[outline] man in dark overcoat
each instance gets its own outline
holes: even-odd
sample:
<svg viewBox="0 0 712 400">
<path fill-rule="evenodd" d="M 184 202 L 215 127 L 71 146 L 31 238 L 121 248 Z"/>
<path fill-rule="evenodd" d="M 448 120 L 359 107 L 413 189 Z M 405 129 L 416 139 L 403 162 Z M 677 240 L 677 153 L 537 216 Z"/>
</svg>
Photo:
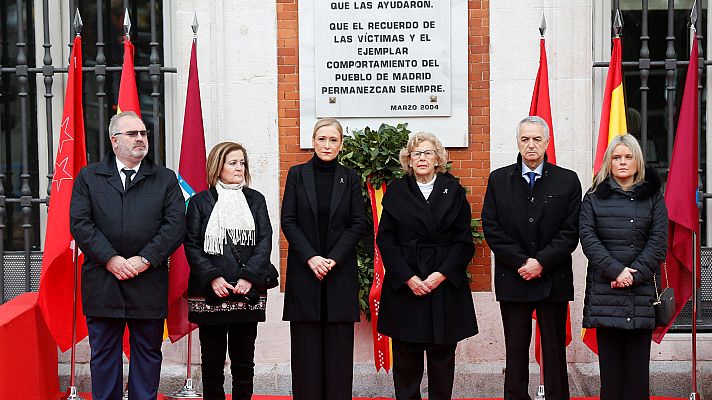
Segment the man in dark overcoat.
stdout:
<svg viewBox="0 0 712 400">
<path fill-rule="evenodd" d="M 532 399 L 528 393 L 529 350 L 532 330 L 532 312 L 536 311 L 542 345 L 544 383 L 547 400 L 569 399 L 565 346 L 568 302 L 573 300 L 572 254 L 578 244 L 578 218 L 581 201 L 581 184 L 575 172 L 547 163 L 546 152 L 549 141 L 549 127 L 543 119 L 533 116 L 522 119 L 516 128 L 519 153 L 517 163 L 494 170 L 490 175 L 482 212 L 482 218 L 485 237 L 495 256 L 495 293 L 500 306 L 505 338 L 506 362 L 504 398 L 510 400 Z"/>
<path fill-rule="evenodd" d="M 185 202 L 174 172 L 156 164 L 146 156 L 148 152 L 148 131 L 139 117 L 134 112 L 126 112 L 113 116 L 109 125 L 109 134 L 114 154 L 108 154 L 101 162 L 89 165 L 82 169 L 75 181 L 70 209 L 71 232 L 85 256 L 81 275 L 82 303 L 88 326 L 91 357 L 92 398 L 116 400 L 122 398 L 122 337 L 128 324 L 131 351 L 128 388 L 131 400 L 156 399 L 162 358 L 161 347 L 164 323 L 167 312 L 168 277 L 167 258 L 181 243 L 185 230 Z"/>
</svg>

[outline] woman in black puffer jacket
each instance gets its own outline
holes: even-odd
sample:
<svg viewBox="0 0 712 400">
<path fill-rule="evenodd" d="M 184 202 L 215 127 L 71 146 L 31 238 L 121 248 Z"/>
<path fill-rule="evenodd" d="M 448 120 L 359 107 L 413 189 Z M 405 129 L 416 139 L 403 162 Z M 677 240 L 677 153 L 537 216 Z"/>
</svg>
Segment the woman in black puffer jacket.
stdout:
<svg viewBox="0 0 712 400">
<path fill-rule="evenodd" d="M 625 400 L 649 399 L 649 359 L 652 333 L 656 326 L 653 305 L 655 290 L 653 276 L 659 272 L 659 265 L 665 258 L 667 242 L 667 212 L 658 175 L 652 168 L 646 171 L 642 152 L 637 140 L 631 135 L 627 134 L 613 139 L 606 150 L 601 168 L 595 178 L 593 186 L 583 198 L 580 215 L 580 238 L 583 250 L 589 260 L 586 282 L 583 328 L 597 328 L 601 385 L 600 400 L 626 399 Z"/>
</svg>

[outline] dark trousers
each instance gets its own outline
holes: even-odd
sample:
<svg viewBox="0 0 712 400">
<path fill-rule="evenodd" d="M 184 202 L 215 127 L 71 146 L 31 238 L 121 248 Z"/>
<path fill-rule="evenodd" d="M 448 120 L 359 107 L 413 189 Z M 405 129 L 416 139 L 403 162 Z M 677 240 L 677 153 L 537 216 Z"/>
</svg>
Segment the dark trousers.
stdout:
<svg viewBox="0 0 712 400">
<path fill-rule="evenodd" d="M 596 334 L 597 338 L 601 385 L 600 400 L 649 400 L 649 365 L 652 330 L 628 330 L 608 328 L 596 328 Z"/>
<path fill-rule="evenodd" d="M 566 400 L 570 398 L 568 380 L 566 358 L 566 338 L 567 302 L 509 302 L 501 301 L 500 306 L 504 330 L 506 354 L 506 364 L 504 390 L 504 400 L 531 400 L 528 392 L 529 382 L 529 351 L 532 333 L 532 312 L 536 310 L 540 333 L 543 359 L 544 386 L 547 400 Z"/>
<path fill-rule="evenodd" d="M 354 329 L 354 322 L 290 322 L 291 342 L 291 365 L 293 400 L 352 400 Z"/>
<path fill-rule="evenodd" d="M 201 365 L 203 388 L 203 400 L 222 400 L 226 398 L 224 390 L 224 369 L 227 351 L 229 353 L 232 378 L 232 399 L 237 400 L 251 400 L 253 390 L 255 342 L 257 334 L 257 321 L 219 325 L 199 325 L 199 336 L 201 347 Z"/>
<path fill-rule="evenodd" d="M 396 400 L 421 400 L 420 387 L 424 369 L 424 352 L 427 356 L 428 386 L 428 400 L 447 400 L 451 399 L 454 378 L 455 354 L 457 343 L 444 345 L 413 343 L 392 339 L 393 361 L 393 376 Z"/>
<path fill-rule="evenodd" d="M 131 319 L 92 317 L 87 317 L 87 323 L 91 353 L 90 365 L 92 386 L 92 400 L 121 400 L 123 393 L 123 379 L 122 338 L 127 324 L 130 335 L 130 354 L 128 386 L 130 400 L 156 400 L 160 376 L 162 357 L 161 348 L 164 323 L 163 319 Z"/>
</svg>

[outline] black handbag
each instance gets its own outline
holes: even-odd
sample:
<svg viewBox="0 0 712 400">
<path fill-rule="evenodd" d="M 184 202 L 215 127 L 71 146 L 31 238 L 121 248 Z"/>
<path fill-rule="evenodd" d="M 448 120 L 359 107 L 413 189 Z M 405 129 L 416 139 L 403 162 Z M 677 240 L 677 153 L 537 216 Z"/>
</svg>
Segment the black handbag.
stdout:
<svg viewBox="0 0 712 400">
<path fill-rule="evenodd" d="M 660 292 L 658 290 L 656 279 L 654 273 L 653 277 L 655 288 L 656 298 L 653 304 L 655 312 L 656 326 L 661 327 L 667 327 L 671 322 L 675 313 L 675 295 L 673 287 L 667 287 Z M 667 283 L 667 274 L 666 263 L 663 263 L 663 268 Z"/>
</svg>

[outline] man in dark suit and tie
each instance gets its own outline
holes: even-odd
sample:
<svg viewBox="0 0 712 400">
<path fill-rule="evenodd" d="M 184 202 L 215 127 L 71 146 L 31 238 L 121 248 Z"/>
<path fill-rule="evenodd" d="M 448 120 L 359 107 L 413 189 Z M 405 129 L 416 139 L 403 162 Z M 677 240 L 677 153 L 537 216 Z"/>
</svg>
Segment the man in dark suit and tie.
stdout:
<svg viewBox="0 0 712 400">
<path fill-rule="evenodd" d="M 495 170 L 490 175 L 482 212 L 483 227 L 486 239 L 495 256 L 495 293 L 500 306 L 505 338 L 506 362 L 504 396 L 506 400 L 529 400 L 528 387 L 529 350 L 532 330 L 532 312 L 536 310 L 541 336 L 544 365 L 544 383 L 547 400 L 569 399 L 565 345 L 568 302 L 573 300 L 572 254 L 578 244 L 578 222 L 581 199 L 581 185 L 576 173 L 547 162 L 546 151 L 549 141 L 549 127 L 543 119 L 532 116 L 522 119 L 517 127 L 518 158 L 516 163 Z"/>
<path fill-rule="evenodd" d="M 148 131 L 138 115 L 132 112 L 126 112 L 113 116 L 109 125 L 109 134 L 114 154 L 109 154 L 100 162 L 89 165 L 82 169 L 75 181 L 70 209 L 71 232 L 85 257 L 82 269 L 81 283 L 83 312 L 87 317 L 91 355 L 92 398 L 96 400 L 118 400 L 123 396 L 122 338 L 127 325 L 130 333 L 129 398 L 133 400 L 156 399 L 162 358 L 161 348 L 164 320 L 167 315 L 167 298 L 168 284 L 167 257 L 181 244 L 185 231 L 185 202 L 174 172 L 156 164 L 146 156 L 148 152 Z"/>
</svg>

